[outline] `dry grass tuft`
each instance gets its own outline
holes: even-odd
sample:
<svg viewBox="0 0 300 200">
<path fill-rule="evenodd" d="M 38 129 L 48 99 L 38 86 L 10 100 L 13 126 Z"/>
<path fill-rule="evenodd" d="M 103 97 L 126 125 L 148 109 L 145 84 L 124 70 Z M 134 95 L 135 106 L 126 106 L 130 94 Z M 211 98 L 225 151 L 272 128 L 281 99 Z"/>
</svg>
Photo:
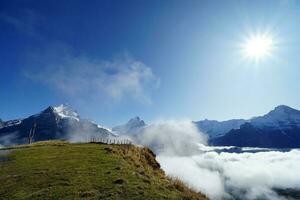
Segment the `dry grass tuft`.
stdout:
<svg viewBox="0 0 300 200">
<path fill-rule="evenodd" d="M 205 195 L 201 193 L 197 193 L 197 192 L 190 188 L 180 180 L 177 178 L 171 178 L 170 180 L 173 186 L 178 190 L 184 194 L 184 199 L 189 200 L 198 200 L 209 199 Z"/>
</svg>

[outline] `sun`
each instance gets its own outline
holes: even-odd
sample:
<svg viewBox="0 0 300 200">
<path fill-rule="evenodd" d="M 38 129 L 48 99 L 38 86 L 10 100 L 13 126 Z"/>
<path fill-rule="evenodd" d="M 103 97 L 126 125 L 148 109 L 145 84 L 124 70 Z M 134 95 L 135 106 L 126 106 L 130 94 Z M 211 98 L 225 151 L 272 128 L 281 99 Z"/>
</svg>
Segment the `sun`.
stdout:
<svg viewBox="0 0 300 200">
<path fill-rule="evenodd" d="M 251 59 L 258 61 L 265 57 L 270 56 L 273 49 L 274 42 L 271 36 L 269 36 L 265 34 L 256 34 L 258 35 L 253 35 L 247 38 L 243 46 L 243 52 L 245 57 Z"/>
</svg>

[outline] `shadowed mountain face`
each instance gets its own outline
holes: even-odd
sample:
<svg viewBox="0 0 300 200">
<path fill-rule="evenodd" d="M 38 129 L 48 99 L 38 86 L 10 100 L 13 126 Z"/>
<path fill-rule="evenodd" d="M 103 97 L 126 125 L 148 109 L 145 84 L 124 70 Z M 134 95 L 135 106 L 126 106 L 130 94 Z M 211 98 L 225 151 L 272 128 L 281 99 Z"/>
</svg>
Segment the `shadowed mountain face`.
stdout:
<svg viewBox="0 0 300 200">
<path fill-rule="evenodd" d="M 0 145 L 24 144 L 29 143 L 30 137 L 31 136 L 31 141 L 41 141 L 46 140 L 61 139 L 66 140 L 70 138 L 75 134 L 81 133 L 82 134 L 86 134 L 87 138 L 93 134 L 99 137 L 107 137 L 112 136 L 112 133 L 108 130 L 90 121 L 81 119 L 78 114 L 67 106 L 63 105 L 55 107 L 51 106 L 46 109 L 40 113 L 29 117 L 24 119 L 12 120 L 0 123 Z"/>
<path fill-rule="evenodd" d="M 212 139 L 211 142 L 214 145 L 224 146 L 257 147 L 287 148 L 300 148 L 300 111 L 294 109 L 287 106 L 282 105 L 277 107 L 264 116 L 252 118 L 249 122 L 244 123 L 239 129 L 233 129 L 224 135 L 223 136 Z"/>
<path fill-rule="evenodd" d="M 0 129 L 4 124 L 4 123 L 2 119 L 0 117 Z"/>
</svg>

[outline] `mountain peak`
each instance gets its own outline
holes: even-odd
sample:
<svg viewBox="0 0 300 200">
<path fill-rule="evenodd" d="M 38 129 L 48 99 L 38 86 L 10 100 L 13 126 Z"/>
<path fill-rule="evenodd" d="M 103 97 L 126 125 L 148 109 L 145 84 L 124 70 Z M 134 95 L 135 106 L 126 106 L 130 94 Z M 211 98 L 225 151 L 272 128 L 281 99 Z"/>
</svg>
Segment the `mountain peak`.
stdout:
<svg viewBox="0 0 300 200">
<path fill-rule="evenodd" d="M 147 125 L 145 123 L 140 117 L 136 116 L 134 118 L 130 119 L 127 123 L 127 125 L 134 126 L 142 126 Z"/>
<path fill-rule="evenodd" d="M 280 105 L 276 107 L 275 106 L 274 110 L 270 111 L 273 112 L 281 112 L 285 113 L 292 112 L 300 112 L 300 111 L 297 110 L 285 105 Z"/>
<path fill-rule="evenodd" d="M 50 106 L 43 111 L 41 112 L 44 113 L 53 113 L 61 117 L 62 118 L 71 118 L 76 120 L 79 121 L 79 114 L 68 105 L 66 104 L 60 104 L 62 105 L 54 106 Z"/>
<path fill-rule="evenodd" d="M 136 116 L 132 118 L 129 120 L 140 121 L 141 120 L 139 116 Z"/>
<path fill-rule="evenodd" d="M 288 106 L 284 105 L 280 105 L 276 107 L 265 116 L 272 116 L 278 118 L 284 118 L 288 116 L 299 115 L 300 115 L 300 111 L 292 108 Z"/>
<path fill-rule="evenodd" d="M 114 127 L 113 130 L 118 132 L 122 134 L 130 134 L 135 133 L 142 129 L 142 128 L 146 126 L 146 123 L 140 117 L 136 116 L 137 117 L 132 118 L 125 124 Z"/>
<path fill-rule="evenodd" d="M 256 126 L 263 126 L 274 127 L 279 127 L 283 128 L 284 127 L 299 126 L 300 124 L 300 111 L 285 105 L 280 105 L 276 107 L 271 111 L 265 115 L 260 117 L 256 117 L 252 119 L 251 118 L 251 123 L 255 125 Z"/>
<path fill-rule="evenodd" d="M 54 106 L 53 109 L 55 113 L 56 113 L 63 118 L 72 118 L 78 121 L 79 119 L 79 114 L 69 106 L 66 104 L 62 104 L 58 106 Z"/>
<path fill-rule="evenodd" d="M 53 106 L 50 106 L 48 107 L 44 110 L 40 113 L 53 113 L 54 109 Z"/>
<path fill-rule="evenodd" d="M 141 118 L 138 116 L 136 116 L 132 118 L 128 121 L 141 121 Z"/>
</svg>

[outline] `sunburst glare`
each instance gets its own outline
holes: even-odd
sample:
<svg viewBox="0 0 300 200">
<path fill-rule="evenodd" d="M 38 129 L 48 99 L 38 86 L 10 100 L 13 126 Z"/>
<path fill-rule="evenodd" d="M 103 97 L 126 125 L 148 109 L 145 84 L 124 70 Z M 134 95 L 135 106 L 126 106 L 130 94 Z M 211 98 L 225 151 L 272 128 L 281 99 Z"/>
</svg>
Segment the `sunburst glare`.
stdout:
<svg viewBox="0 0 300 200">
<path fill-rule="evenodd" d="M 264 34 L 255 34 L 257 35 L 252 35 L 245 40 L 242 46 L 242 48 L 243 54 L 245 58 L 250 59 L 255 61 L 259 61 L 264 58 L 270 56 L 271 56 L 272 52 L 274 48 L 274 40 L 270 35 Z"/>
</svg>

